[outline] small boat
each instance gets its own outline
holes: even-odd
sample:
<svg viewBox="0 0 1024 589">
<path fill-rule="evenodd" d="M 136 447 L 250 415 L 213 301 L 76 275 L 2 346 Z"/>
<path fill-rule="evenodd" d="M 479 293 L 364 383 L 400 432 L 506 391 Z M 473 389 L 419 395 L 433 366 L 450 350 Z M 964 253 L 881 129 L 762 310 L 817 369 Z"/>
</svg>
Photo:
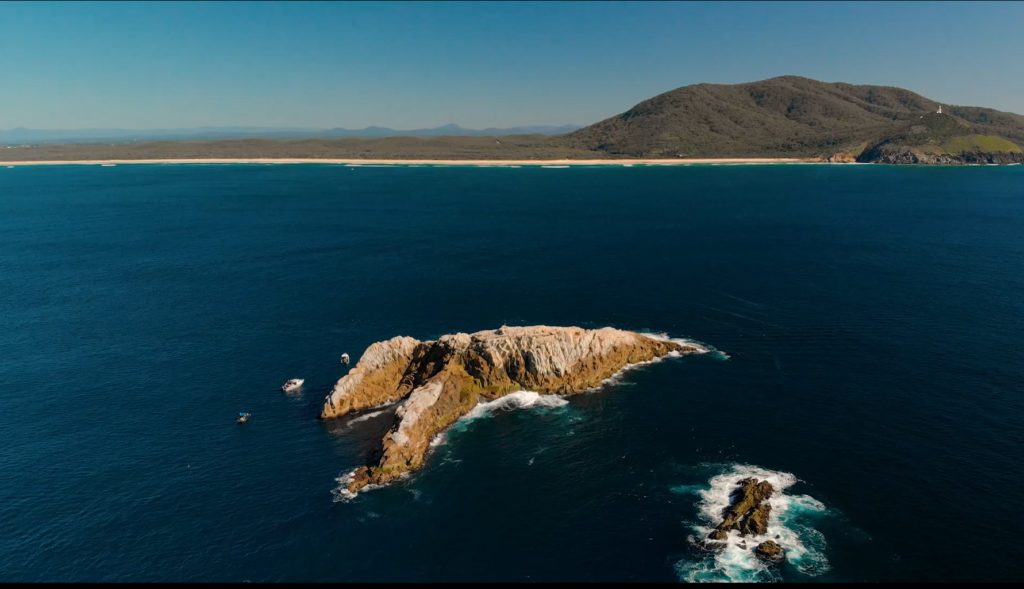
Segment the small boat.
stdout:
<svg viewBox="0 0 1024 589">
<path fill-rule="evenodd" d="M 341 363 L 344 364 L 349 364 L 350 360 L 350 358 L 348 354 L 347 353 L 343 353 L 341 357 Z"/>
<path fill-rule="evenodd" d="M 282 387 L 282 391 L 287 392 L 292 392 L 297 390 L 303 385 L 304 381 L 303 379 L 291 379 L 286 382 Z"/>
<path fill-rule="evenodd" d="M 251 416 L 251 414 L 250 413 L 240 412 L 236 422 L 241 424 L 247 422 Z"/>
</svg>

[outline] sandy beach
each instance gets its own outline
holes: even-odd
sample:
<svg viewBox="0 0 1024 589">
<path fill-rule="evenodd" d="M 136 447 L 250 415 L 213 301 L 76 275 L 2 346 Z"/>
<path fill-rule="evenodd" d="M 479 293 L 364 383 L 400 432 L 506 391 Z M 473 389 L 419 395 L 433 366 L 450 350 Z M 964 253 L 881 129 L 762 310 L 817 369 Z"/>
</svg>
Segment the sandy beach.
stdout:
<svg viewBox="0 0 1024 589">
<path fill-rule="evenodd" d="M 357 166 L 362 165 L 442 165 L 465 166 L 537 166 L 546 167 L 610 165 L 615 166 L 646 165 L 733 164 L 806 163 L 813 163 L 817 160 L 794 158 L 733 158 L 711 159 L 605 159 L 583 160 L 576 159 L 566 160 L 449 160 L 413 159 L 324 159 L 302 158 L 230 158 L 226 159 L 196 159 L 78 160 L 0 161 L 0 166 L 77 165 L 165 164 L 337 164 Z"/>
</svg>

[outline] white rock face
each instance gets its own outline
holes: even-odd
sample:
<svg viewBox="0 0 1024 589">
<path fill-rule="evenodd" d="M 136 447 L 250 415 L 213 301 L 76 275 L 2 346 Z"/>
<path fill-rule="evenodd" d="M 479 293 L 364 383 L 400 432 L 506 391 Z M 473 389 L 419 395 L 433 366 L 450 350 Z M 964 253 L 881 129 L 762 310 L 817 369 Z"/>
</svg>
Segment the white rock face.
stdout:
<svg viewBox="0 0 1024 589">
<path fill-rule="evenodd" d="M 414 390 L 409 396 L 404 404 L 397 410 L 396 415 L 399 422 L 398 428 L 388 434 L 394 442 L 402 446 L 408 446 L 411 442 L 409 435 L 425 411 L 429 410 L 437 401 L 442 391 L 442 383 L 438 381 L 433 381 Z"/>
<path fill-rule="evenodd" d="M 420 342 L 412 337 L 399 336 L 388 340 L 375 343 L 368 347 L 354 368 L 344 377 L 339 380 L 326 400 L 321 417 L 337 417 L 352 411 L 357 411 L 375 406 L 391 401 L 387 394 L 381 395 L 379 391 L 385 389 L 395 390 L 412 357 L 413 351 Z"/>
<path fill-rule="evenodd" d="M 525 371 L 538 377 L 564 377 L 587 359 L 600 359 L 625 346 L 638 345 L 643 337 L 635 333 L 606 327 L 598 330 L 590 330 L 574 327 L 551 327 L 547 326 L 517 327 L 504 326 L 498 329 L 481 331 L 465 337 L 459 343 L 466 342 L 466 347 L 487 358 L 497 367 L 504 367 L 514 362 L 521 361 Z"/>
</svg>

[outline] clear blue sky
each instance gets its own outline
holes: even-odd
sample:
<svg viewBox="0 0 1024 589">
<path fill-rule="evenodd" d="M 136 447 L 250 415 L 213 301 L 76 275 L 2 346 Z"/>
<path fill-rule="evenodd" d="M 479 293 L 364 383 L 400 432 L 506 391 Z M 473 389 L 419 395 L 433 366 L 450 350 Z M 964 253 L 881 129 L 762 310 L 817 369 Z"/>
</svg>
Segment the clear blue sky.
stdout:
<svg viewBox="0 0 1024 589">
<path fill-rule="evenodd" d="M 453 122 L 469 127 L 588 123 L 622 112 L 641 100 L 677 87 L 700 82 L 736 83 L 792 74 L 824 80 L 901 86 L 946 103 L 988 106 L 1024 114 L 1024 3 L 649 3 L 75 3 L 4 3 L 0 3 L 0 128 L 160 128 L 201 126 L 426 127 Z"/>
</svg>

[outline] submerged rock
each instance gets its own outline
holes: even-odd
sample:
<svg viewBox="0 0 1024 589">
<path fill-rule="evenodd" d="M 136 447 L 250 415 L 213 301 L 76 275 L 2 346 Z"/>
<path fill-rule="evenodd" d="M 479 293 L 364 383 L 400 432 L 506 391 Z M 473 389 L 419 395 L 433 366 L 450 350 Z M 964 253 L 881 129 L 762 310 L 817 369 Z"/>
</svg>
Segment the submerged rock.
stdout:
<svg viewBox="0 0 1024 589">
<path fill-rule="evenodd" d="M 412 338 L 398 337 L 371 345 L 353 370 L 339 381 L 327 399 L 321 414 L 322 419 L 341 417 L 348 413 L 406 399 L 396 413 L 396 422 L 382 441 L 382 454 L 378 460 L 357 470 L 348 484 L 348 491 L 354 492 L 368 485 L 386 483 L 421 465 L 432 438 L 471 410 L 482 400 L 492 400 L 516 391 L 527 390 L 543 394 L 574 395 L 596 386 L 627 365 L 651 360 L 668 355 L 701 352 L 696 346 L 654 339 L 637 333 L 607 328 L 592 330 L 570 327 L 508 327 L 468 334 L 445 335 L 433 342 L 420 342 Z"/>
<path fill-rule="evenodd" d="M 758 545 L 754 551 L 756 556 L 764 560 L 771 561 L 781 561 L 784 557 L 784 551 L 778 544 L 771 540 L 768 540 Z"/>
</svg>

